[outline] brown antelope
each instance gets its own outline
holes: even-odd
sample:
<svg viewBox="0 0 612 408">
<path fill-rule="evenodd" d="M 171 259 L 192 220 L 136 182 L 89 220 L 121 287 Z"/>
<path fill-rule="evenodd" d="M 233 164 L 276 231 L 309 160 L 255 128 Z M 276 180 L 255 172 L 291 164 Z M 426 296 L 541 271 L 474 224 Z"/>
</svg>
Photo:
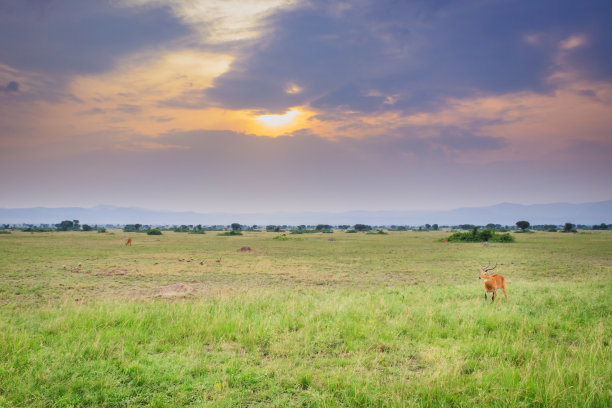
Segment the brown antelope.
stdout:
<svg viewBox="0 0 612 408">
<path fill-rule="evenodd" d="M 127 238 L 126 240 L 125 238 L 125 245 L 128 246 L 128 245 L 131 246 L 132 244 L 132 240 L 131 238 Z"/>
<path fill-rule="evenodd" d="M 495 299 L 496 295 L 496 291 L 501 288 L 503 291 L 506 299 L 508 298 L 505 286 L 505 279 L 502 275 L 498 274 L 493 275 L 489 275 L 489 271 L 493 270 L 497 265 L 497 263 L 494 267 L 490 268 L 488 263 L 488 265 L 482 268 L 480 274 L 479 279 L 484 280 L 484 292 L 485 301 L 487 298 L 487 292 L 492 292 L 492 303 Z"/>
</svg>

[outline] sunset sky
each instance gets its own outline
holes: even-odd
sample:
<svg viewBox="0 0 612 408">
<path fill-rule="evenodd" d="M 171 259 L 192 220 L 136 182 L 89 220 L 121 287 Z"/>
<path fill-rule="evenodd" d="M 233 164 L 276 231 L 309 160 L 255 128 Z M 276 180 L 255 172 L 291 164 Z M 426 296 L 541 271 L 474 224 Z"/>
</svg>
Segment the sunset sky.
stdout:
<svg viewBox="0 0 612 408">
<path fill-rule="evenodd" d="M 446 209 L 510 202 L 526 204 L 612 200 L 612 1 L 515 1 L 511 0 L 423 1 L 159 0 L 0 0 L 0 207 L 120 205 L 173 210 L 248 212 Z"/>
</svg>

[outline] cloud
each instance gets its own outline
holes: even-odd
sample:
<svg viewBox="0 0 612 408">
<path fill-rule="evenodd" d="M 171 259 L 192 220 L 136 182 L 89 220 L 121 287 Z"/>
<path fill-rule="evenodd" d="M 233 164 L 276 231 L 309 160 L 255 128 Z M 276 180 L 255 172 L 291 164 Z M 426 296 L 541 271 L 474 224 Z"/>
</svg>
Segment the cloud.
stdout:
<svg viewBox="0 0 612 408">
<path fill-rule="evenodd" d="M 0 84 L 0 92 L 10 93 L 11 92 L 19 92 L 19 83 L 15 81 L 11 81 L 5 86 L 1 86 Z"/>
<path fill-rule="evenodd" d="M 205 94 L 214 102 L 229 109 L 264 109 L 278 114 L 290 107 L 309 104 L 318 109 L 340 108 L 365 112 L 400 110 L 407 112 L 435 110 L 449 98 L 472 97 L 481 94 L 502 94 L 522 91 L 549 92 L 554 85 L 547 79 L 555 71 L 560 43 L 573 54 L 567 59 L 570 67 L 579 68 L 586 75 L 604 74 L 612 57 L 608 57 L 612 32 L 604 17 L 611 6 L 606 2 L 598 2 L 590 7 L 569 3 L 561 5 L 552 0 L 518 5 L 516 1 L 492 2 L 427 2 L 364 1 L 350 6 L 343 2 L 311 2 L 301 7 L 281 11 L 268 18 L 269 32 L 242 52 L 226 73 L 217 78 Z M 287 84 L 299 84 L 301 92 L 286 92 Z"/>
<path fill-rule="evenodd" d="M 531 161 L 489 164 L 478 160 L 462 163 L 444 159 L 447 154 L 432 141 L 409 134 L 373 139 L 329 139 L 303 132 L 295 136 L 269 138 L 228 131 L 194 131 L 190 132 L 171 132 L 154 139 L 139 135 L 85 135 L 76 142 L 83 150 L 75 152 L 73 141 L 42 147 L 38 151 L 7 149 L 0 164 L 0 171 L 7 172 L 24 160 L 29 160 L 19 179 L 8 177 L 0 179 L 0 189 L 13 192 L 0 205 L 16 198 L 40 203 L 41 196 L 60 205 L 64 203 L 93 205 L 102 202 L 150 207 L 151 195 L 143 195 L 141 191 L 152 191 L 158 208 L 210 211 L 267 212 L 283 210 L 316 210 L 448 208 L 474 204 L 473 197 L 487 193 L 486 204 L 516 200 L 516 189 L 509 189 L 508 185 L 520 185 L 521 192 L 533 203 L 566 200 L 568 188 L 585 201 L 609 198 L 609 160 L 599 155 L 588 161 L 564 160 L 555 163 L 554 154 Z M 94 179 L 97 186 L 86 195 L 73 186 L 90 186 Z M 475 140 L 463 134 L 461 141 L 474 147 Z M 109 136 L 114 140 L 113 146 L 98 141 Z M 587 153 L 598 148 L 597 144 L 586 146 Z"/>
<path fill-rule="evenodd" d="M 120 104 L 116 107 L 115 111 L 127 114 L 136 114 L 141 112 L 142 110 L 141 106 L 132 104 Z"/>
<path fill-rule="evenodd" d="M 76 115 L 80 116 L 95 115 L 101 115 L 105 113 L 105 110 L 98 107 L 96 107 L 82 111 L 77 112 Z"/>
<path fill-rule="evenodd" d="M 190 29 L 184 25 L 166 7 L 128 8 L 112 7 L 113 2 L 70 0 L 60 2 L 12 2 L 4 11 L 0 10 L 0 63 L 7 65 L 20 70 L 59 75 L 97 73 L 109 69 L 117 59 L 131 52 L 149 47 L 161 47 L 190 33 Z"/>
<path fill-rule="evenodd" d="M 497 150 L 509 145 L 508 141 L 502 137 L 479 136 L 458 128 L 452 127 L 442 129 L 440 136 L 432 139 L 432 141 L 446 149 L 458 152 L 479 150 L 477 151 L 493 150 Z"/>
</svg>

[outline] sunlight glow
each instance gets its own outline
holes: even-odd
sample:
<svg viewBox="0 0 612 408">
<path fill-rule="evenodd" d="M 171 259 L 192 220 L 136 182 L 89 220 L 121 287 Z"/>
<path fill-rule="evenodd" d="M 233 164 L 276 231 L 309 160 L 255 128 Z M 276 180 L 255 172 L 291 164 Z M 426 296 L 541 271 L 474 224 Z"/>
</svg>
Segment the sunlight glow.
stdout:
<svg viewBox="0 0 612 408">
<path fill-rule="evenodd" d="M 273 115 L 275 114 L 257 116 L 255 119 L 261 123 L 267 126 L 271 127 L 275 127 L 286 126 L 292 122 L 300 115 L 300 111 L 293 109 L 282 115 Z"/>
</svg>

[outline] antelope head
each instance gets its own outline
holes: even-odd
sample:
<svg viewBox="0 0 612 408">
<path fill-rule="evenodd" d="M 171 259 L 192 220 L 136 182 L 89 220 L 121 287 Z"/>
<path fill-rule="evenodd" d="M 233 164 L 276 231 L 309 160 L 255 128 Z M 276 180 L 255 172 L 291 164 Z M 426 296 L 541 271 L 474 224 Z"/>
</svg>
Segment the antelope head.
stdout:
<svg viewBox="0 0 612 408">
<path fill-rule="evenodd" d="M 496 268 L 497 264 L 494 265 L 496 266 L 490 267 L 490 263 L 486 266 L 481 268 L 479 279 L 488 279 L 489 271 L 490 271 Z"/>
</svg>

